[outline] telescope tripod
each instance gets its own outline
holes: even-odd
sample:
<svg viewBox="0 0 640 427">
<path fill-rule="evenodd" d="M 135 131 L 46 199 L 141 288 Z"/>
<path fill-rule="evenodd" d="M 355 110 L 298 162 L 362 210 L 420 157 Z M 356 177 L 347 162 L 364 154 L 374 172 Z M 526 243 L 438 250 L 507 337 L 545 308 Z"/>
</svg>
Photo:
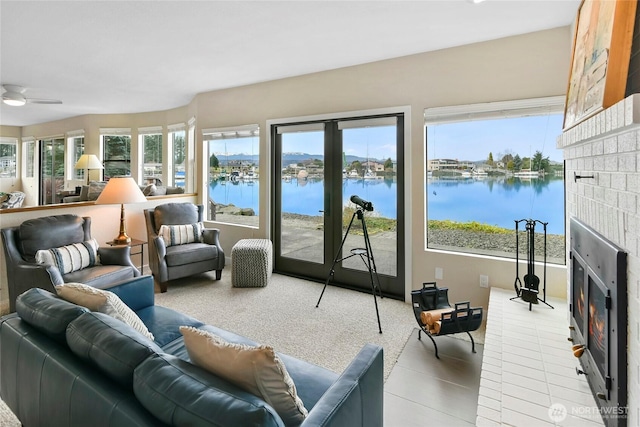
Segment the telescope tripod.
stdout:
<svg viewBox="0 0 640 427">
<path fill-rule="evenodd" d="M 371 282 L 371 288 L 374 300 L 378 325 L 380 334 L 382 332 L 376 294 L 376 287 L 381 299 L 382 296 L 379 279 L 371 246 L 364 216 L 363 210 L 359 207 L 354 213 L 335 257 L 328 276 L 316 306 L 318 308 L 321 300 L 328 284 L 334 276 L 336 264 L 354 256 L 359 256 L 368 269 Z M 350 255 L 340 258 L 341 253 L 349 232 L 356 217 L 361 221 L 364 236 L 365 248 L 355 248 L 350 250 Z"/>
</svg>

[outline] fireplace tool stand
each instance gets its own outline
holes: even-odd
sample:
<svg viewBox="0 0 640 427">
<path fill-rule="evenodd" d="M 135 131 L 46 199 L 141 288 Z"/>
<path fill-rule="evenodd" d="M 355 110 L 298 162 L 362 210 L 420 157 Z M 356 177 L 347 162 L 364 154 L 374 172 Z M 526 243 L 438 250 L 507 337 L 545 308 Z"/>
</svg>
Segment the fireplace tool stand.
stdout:
<svg viewBox="0 0 640 427">
<path fill-rule="evenodd" d="M 382 300 L 382 296 L 379 279 L 371 246 L 365 220 L 364 212 L 362 208 L 358 207 L 352 216 L 351 220 L 335 257 L 328 276 L 316 306 L 317 309 L 319 305 L 327 286 L 334 276 L 336 264 L 354 256 L 359 256 L 367 267 L 371 282 L 371 290 L 373 295 L 378 325 L 380 334 L 382 332 L 376 294 L 376 288 Z M 355 248 L 350 250 L 350 254 L 344 257 L 340 258 L 342 250 L 352 225 L 356 217 L 361 221 L 364 237 L 365 248 Z M 366 210 L 374 210 L 370 203 L 364 201 Z"/>
<path fill-rule="evenodd" d="M 547 223 L 531 219 L 515 220 L 516 242 L 516 277 L 514 287 L 517 295 L 509 300 L 514 300 L 520 298 L 524 301 L 529 303 L 529 310 L 531 311 L 532 305 L 541 302 L 553 309 L 554 307 L 546 302 L 546 286 L 547 246 Z M 539 297 L 540 293 L 540 279 L 535 273 L 535 229 L 536 223 L 542 224 L 544 229 L 544 251 L 543 274 L 542 299 Z M 518 231 L 520 222 L 526 222 L 525 227 L 527 234 L 527 273 L 524 277 L 524 287 L 519 276 L 519 235 Z"/>
</svg>

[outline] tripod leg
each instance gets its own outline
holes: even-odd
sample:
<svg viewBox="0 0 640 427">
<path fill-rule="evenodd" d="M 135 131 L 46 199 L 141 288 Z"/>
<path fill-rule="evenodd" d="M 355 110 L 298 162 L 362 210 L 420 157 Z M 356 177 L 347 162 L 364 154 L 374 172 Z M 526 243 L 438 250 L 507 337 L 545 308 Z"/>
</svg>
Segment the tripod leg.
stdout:
<svg viewBox="0 0 640 427">
<path fill-rule="evenodd" d="M 374 273 L 371 277 L 372 285 L 372 289 L 375 294 L 375 288 L 377 287 L 379 294 L 380 298 L 383 298 L 381 290 L 380 280 L 378 275 L 372 248 L 369 237 L 368 232 L 365 221 L 364 216 L 362 216 L 361 220 L 363 229 L 363 233 L 365 242 L 365 248 L 367 252 L 367 256 L 369 261 L 368 266 L 369 271 Z M 374 282 L 374 275 L 375 277 L 375 285 Z"/>
<path fill-rule="evenodd" d="M 334 275 L 335 270 L 335 266 L 337 263 L 341 254 L 341 252 L 346 240 L 350 229 L 356 216 L 357 210 L 352 216 L 349 224 L 339 248 L 338 249 L 328 276 L 316 306 L 318 308 L 321 300 L 325 291 L 327 286 Z"/>
<path fill-rule="evenodd" d="M 382 333 L 381 325 L 377 301 L 376 294 L 376 286 L 374 282 L 374 271 L 377 281 L 377 285 L 381 299 L 382 297 L 377 270 L 375 270 L 375 263 L 373 259 L 373 254 L 364 217 L 362 213 L 358 216 L 361 219 L 365 244 L 365 248 L 367 252 L 368 266 L 370 276 L 372 291 L 376 312 L 377 320 L 379 328 L 379 333 Z"/>
</svg>

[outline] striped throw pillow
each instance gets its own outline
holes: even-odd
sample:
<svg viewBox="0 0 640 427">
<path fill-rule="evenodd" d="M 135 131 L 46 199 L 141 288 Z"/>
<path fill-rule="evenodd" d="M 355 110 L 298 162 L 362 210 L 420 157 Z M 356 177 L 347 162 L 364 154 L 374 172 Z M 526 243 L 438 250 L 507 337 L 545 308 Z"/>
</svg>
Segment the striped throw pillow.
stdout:
<svg viewBox="0 0 640 427">
<path fill-rule="evenodd" d="M 162 225 L 159 230 L 158 235 L 162 237 L 167 247 L 170 246 L 180 245 L 189 243 L 200 242 L 202 241 L 202 235 L 204 228 L 203 222 L 180 225 Z"/>
<path fill-rule="evenodd" d="M 99 263 L 97 251 L 98 251 L 98 242 L 94 239 L 84 242 L 46 250 L 41 250 L 37 251 L 35 256 L 36 262 L 40 264 L 56 266 L 62 274 L 65 274 L 93 266 Z"/>
</svg>

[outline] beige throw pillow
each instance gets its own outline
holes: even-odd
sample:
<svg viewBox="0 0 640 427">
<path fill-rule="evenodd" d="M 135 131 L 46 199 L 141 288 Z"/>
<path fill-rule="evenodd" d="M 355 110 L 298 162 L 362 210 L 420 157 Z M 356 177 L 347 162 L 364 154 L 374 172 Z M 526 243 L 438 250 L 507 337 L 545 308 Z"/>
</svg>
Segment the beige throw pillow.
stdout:
<svg viewBox="0 0 640 427">
<path fill-rule="evenodd" d="M 112 292 L 95 288 L 86 284 L 78 283 L 66 283 L 56 287 L 57 294 L 62 298 L 68 301 L 85 307 L 92 311 L 101 312 L 124 322 L 148 338 L 154 341 L 154 337 L 134 311 L 129 308 L 117 295 Z"/>
<path fill-rule="evenodd" d="M 192 327 L 181 326 L 180 331 L 184 337 L 184 341 L 190 358 L 193 363 L 221 377 L 247 391 L 261 398 L 275 409 L 287 426 L 299 426 L 308 414 L 301 399 L 297 396 L 297 392 L 294 384 L 284 365 L 275 353 L 273 347 L 261 345 L 256 347 L 231 343 L 212 333 Z"/>
</svg>

